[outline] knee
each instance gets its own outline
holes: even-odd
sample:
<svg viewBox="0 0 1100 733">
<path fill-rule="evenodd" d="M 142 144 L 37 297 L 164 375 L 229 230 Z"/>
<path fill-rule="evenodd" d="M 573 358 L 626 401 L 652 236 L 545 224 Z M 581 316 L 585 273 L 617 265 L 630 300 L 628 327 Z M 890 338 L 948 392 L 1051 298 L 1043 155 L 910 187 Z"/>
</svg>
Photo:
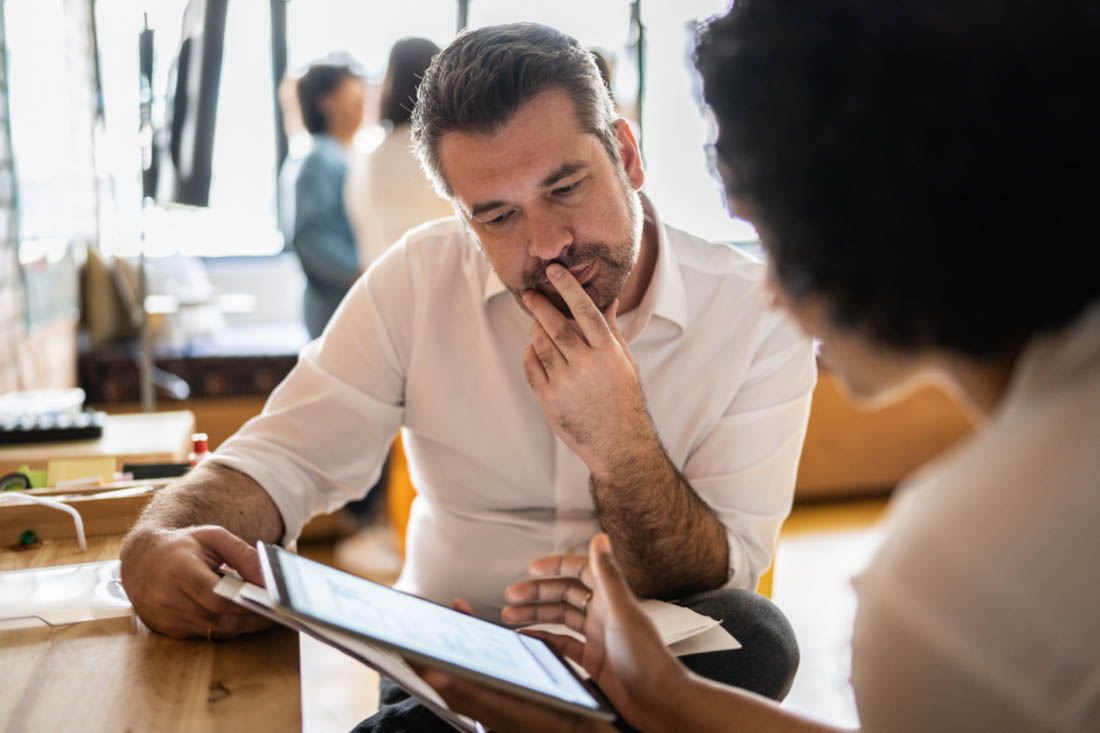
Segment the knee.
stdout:
<svg viewBox="0 0 1100 733">
<path fill-rule="evenodd" d="M 741 643 L 742 648 L 721 658 L 721 665 L 717 655 L 705 654 L 682 658 L 688 667 L 712 679 L 748 689 L 776 700 L 782 700 L 789 691 L 800 661 L 800 654 L 793 628 L 781 610 L 768 599 L 753 592 L 735 589 L 720 589 L 681 601 L 681 605 L 720 621 L 723 628 Z"/>
<path fill-rule="evenodd" d="M 789 621 L 779 608 L 768 599 L 754 593 L 757 599 L 752 605 L 753 609 L 748 618 L 757 620 L 742 643 L 746 644 L 748 640 L 772 659 L 776 672 L 771 690 L 764 694 L 781 701 L 789 691 L 800 662 L 800 651 L 794 630 Z"/>
</svg>

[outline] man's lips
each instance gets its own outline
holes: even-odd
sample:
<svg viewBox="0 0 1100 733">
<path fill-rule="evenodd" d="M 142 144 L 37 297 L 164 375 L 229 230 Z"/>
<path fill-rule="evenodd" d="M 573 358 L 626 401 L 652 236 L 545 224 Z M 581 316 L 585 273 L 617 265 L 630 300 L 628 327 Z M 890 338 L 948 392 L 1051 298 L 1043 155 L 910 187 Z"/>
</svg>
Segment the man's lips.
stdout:
<svg viewBox="0 0 1100 733">
<path fill-rule="evenodd" d="M 568 269 L 581 285 L 586 284 L 594 275 L 596 267 L 596 261 L 592 260 L 585 264 L 581 264 Z"/>
<path fill-rule="evenodd" d="M 593 279 L 598 269 L 598 260 L 590 260 L 589 262 L 576 265 L 567 269 L 580 284 L 584 285 Z M 557 290 L 547 277 L 544 275 L 537 285 L 537 289 L 548 294 L 556 294 Z"/>
</svg>

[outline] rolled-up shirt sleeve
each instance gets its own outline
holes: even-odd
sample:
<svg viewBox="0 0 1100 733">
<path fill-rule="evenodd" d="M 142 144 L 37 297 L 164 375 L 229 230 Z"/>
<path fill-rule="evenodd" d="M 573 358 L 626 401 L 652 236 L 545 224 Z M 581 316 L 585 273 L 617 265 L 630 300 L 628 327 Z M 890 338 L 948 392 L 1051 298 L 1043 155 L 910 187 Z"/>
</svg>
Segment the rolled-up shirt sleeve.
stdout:
<svg viewBox="0 0 1100 733">
<path fill-rule="evenodd" d="M 272 393 L 261 414 L 248 422 L 216 451 L 211 460 L 242 472 L 257 481 L 273 499 L 285 523 L 284 543 L 294 541 L 311 516 L 335 510 L 352 499 L 362 498 L 379 477 L 388 449 L 403 420 L 405 376 L 414 318 L 414 289 L 407 255 L 403 248 L 394 248 L 358 281 L 334 315 L 328 331 L 301 351 L 297 365 Z"/>
<path fill-rule="evenodd" d="M 791 510 L 798 464 L 805 435 L 813 389 L 816 382 L 816 366 L 811 343 L 790 319 L 770 311 L 761 321 L 757 348 L 739 387 L 721 418 L 689 457 L 682 471 L 697 494 L 708 504 L 725 527 L 729 546 L 728 586 L 753 590 L 770 564 L 782 523 Z"/>
</svg>

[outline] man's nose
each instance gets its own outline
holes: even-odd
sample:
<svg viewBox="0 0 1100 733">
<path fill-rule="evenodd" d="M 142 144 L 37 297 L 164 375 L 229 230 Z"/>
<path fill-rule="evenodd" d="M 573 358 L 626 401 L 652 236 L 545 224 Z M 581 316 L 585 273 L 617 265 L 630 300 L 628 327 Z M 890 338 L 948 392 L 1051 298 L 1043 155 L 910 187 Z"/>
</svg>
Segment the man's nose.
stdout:
<svg viewBox="0 0 1100 733">
<path fill-rule="evenodd" d="M 573 236 L 571 230 L 558 216 L 536 216 L 529 217 L 528 246 L 528 255 L 534 258 L 546 261 L 555 259 L 568 247 L 573 243 Z"/>
</svg>

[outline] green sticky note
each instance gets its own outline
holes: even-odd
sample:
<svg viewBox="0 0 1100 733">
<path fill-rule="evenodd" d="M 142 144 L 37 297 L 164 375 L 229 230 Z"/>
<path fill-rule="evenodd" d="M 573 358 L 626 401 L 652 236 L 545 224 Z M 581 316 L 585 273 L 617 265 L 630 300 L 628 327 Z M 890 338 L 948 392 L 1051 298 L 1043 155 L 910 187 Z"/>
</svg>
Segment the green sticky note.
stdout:
<svg viewBox="0 0 1100 733">
<path fill-rule="evenodd" d="M 30 488 L 43 488 L 47 486 L 47 470 L 31 470 L 27 465 L 23 465 L 16 471 L 27 476 L 30 481 Z"/>
</svg>

